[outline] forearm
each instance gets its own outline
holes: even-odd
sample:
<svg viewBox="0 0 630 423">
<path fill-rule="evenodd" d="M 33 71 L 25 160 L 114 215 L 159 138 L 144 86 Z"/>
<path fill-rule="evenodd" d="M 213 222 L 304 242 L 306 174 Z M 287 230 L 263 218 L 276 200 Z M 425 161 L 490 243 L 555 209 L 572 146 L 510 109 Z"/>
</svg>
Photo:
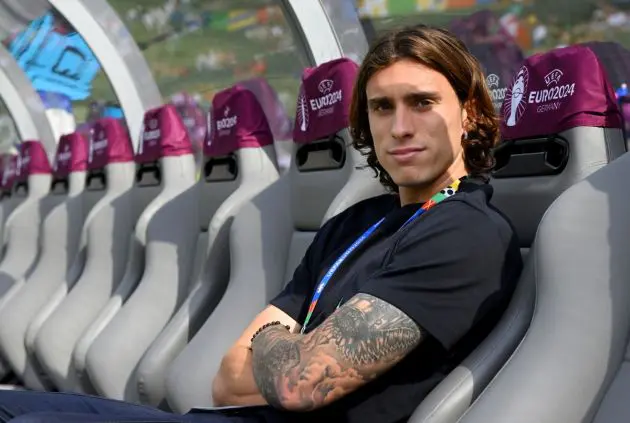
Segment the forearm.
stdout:
<svg viewBox="0 0 630 423">
<path fill-rule="evenodd" d="M 252 344 L 253 353 L 252 358 L 253 377 L 261 394 L 269 404 L 277 408 L 298 411 L 294 404 L 296 395 L 300 390 L 298 385 L 306 382 L 306 378 L 301 381 L 296 380 L 290 376 L 296 376 L 299 372 L 294 371 L 297 367 L 301 367 L 300 361 L 305 358 L 303 354 L 301 342 L 305 336 L 290 333 L 280 326 L 273 326 L 260 333 L 254 340 Z"/>
<path fill-rule="evenodd" d="M 252 342 L 252 362 L 253 376 L 262 396 L 274 407 L 295 411 L 307 411 L 326 406 L 371 381 L 395 365 L 420 343 L 421 331 L 417 324 L 397 308 L 375 297 L 365 294 L 357 294 L 315 329 L 306 335 L 294 334 L 277 325 L 263 330 Z"/>
<path fill-rule="evenodd" d="M 213 398 L 215 406 L 230 406 L 263 405 L 268 403 L 262 396 L 254 380 L 252 368 L 252 353 L 247 347 L 241 346 L 235 346 L 226 355 L 221 362 L 221 366 L 213 382 Z"/>
</svg>

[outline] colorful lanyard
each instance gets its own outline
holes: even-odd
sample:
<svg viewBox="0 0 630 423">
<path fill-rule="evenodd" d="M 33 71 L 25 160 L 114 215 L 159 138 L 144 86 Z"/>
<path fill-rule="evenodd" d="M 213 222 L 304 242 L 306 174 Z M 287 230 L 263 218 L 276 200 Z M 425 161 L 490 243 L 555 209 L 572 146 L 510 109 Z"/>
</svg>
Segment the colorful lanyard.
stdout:
<svg viewBox="0 0 630 423">
<path fill-rule="evenodd" d="M 301 329 L 303 335 L 310 320 L 321 295 L 324 289 L 332 277 L 340 266 L 352 252 L 368 238 L 381 224 L 385 218 L 382 218 L 370 227 L 343 252 L 333 264 L 320 281 L 314 293 L 309 307 L 308 312 Z M 403 224 L 399 230 L 403 228 L 412 221 L 437 204 L 447 198 L 455 194 L 459 188 L 460 180 L 456 180 L 454 183 L 434 195 L 421 207 Z"/>
</svg>

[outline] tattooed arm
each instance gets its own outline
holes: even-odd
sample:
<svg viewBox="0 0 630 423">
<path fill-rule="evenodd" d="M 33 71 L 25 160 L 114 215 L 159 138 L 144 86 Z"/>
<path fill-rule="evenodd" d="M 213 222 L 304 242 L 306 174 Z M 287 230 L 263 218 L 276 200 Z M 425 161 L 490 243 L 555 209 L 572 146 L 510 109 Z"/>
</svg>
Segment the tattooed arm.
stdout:
<svg viewBox="0 0 630 423">
<path fill-rule="evenodd" d="M 253 377 L 252 366 L 252 354 L 249 348 L 252 335 L 265 323 L 277 320 L 291 327 L 291 332 L 298 332 L 302 326 L 281 310 L 273 306 L 267 306 L 250 324 L 222 359 L 219 370 L 212 383 L 212 390 L 213 404 L 217 406 L 256 405 L 266 404 L 266 400 L 261 395 Z"/>
<path fill-rule="evenodd" d="M 265 330 L 256 337 L 252 345 L 253 353 L 253 372 L 255 381 L 262 395 L 270 405 L 287 410 L 306 411 L 325 406 L 378 377 L 396 364 L 421 342 L 421 330 L 407 315 L 386 302 L 368 294 L 357 294 L 330 316 L 318 327 L 306 335 L 293 334 L 278 326 L 273 326 Z"/>
</svg>

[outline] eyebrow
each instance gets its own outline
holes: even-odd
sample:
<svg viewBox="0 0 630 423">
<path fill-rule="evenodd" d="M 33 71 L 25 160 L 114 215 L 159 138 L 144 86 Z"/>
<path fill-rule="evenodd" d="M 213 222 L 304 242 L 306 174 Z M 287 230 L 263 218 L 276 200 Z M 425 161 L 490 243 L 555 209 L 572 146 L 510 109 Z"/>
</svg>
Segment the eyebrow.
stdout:
<svg viewBox="0 0 630 423">
<path fill-rule="evenodd" d="M 440 98 L 439 93 L 435 91 L 412 91 L 404 95 L 404 100 L 412 100 L 425 99 L 436 100 Z M 368 99 L 368 105 L 377 105 L 392 101 L 391 98 L 387 96 L 377 96 Z"/>
</svg>

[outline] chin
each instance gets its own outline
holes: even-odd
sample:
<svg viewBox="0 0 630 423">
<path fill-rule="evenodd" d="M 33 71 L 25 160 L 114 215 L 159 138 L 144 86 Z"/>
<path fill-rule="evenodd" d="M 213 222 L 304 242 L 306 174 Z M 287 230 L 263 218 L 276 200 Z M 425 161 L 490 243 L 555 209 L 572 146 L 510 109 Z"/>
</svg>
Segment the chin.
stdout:
<svg viewBox="0 0 630 423">
<path fill-rule="evenodd" d="M 439 175 L 428 174 L 426 175 L 418 175 L 418 172 L 414 172 L 416 173 L 412 175 L 399 174 L 392 178 L 396 184 L 400 187 L 421 187 L 429 185 L 435 182 L 439 177 Z"/>
</svg>

